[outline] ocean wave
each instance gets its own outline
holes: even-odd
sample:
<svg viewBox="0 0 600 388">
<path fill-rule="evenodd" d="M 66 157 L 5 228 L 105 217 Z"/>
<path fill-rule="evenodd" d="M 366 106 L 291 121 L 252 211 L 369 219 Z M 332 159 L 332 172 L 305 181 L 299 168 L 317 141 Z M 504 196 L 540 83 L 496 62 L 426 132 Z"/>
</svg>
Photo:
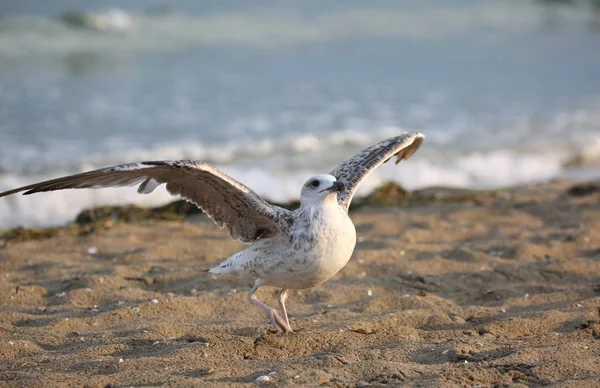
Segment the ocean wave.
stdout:
<svg viewBox="0 0 600 388">
<path fill-rule="evenodd" d="M 474 188 L 507 186 L 564 176 L 585 177 L 598 177 L 597 167 L 600 163 L 600 105 L 597 100 L 591 100 L 574 110 L 558 111 L 545 120 L 524 116 L 503 127 L 482 129 L 473 124 L 457 131 L 446 128 L 401 128 L 396 126 L 362 127 L 313 133 L 254 134 L 250 137 L 232 136 L 230 140 L 209 142 L 192 141 L 188 138 L 155 140 L 154 145 L 140 146 L 138 135 L 125 133 L 103 139 L 92 154 L 87 153 L 89 149 L 84 140 L 50 139 L 38 144 L 0 145 L 0 192 L 34 182 L 112 165 L 146 160 L 193 159 L 210 162 L 272 201 L 285 201 L 298 198 L 298 191 L 304 181 L 313 174 L 327 172 L 365 147 L 408 130 L 418 130 L 428 135 L 424 145 L 409 162 L 396 166 L 389 163 L 376 170 L 360 187 L 358 195 L 364 195 L 384 181 L 396 181 L 411 190 L 431 186 L 446 186 Z M 0 199 L 0 226 L 42 226 L 62 224 L 72 219 L 82 209 L 94 206 L 134 203 L 145 206 L 161 205 L 173 199 L 163 188 L 148 196 L 139 196 L 133 188 L 116 189 L 63 191 L 27 196 L 14 196 Z"/>
<path fill-rule="evenodd" d="M 151 13 L 130 13 L 116 9 L 103 12 L 68 12 L 60 17 L 50 18 L 31 16 L 6 16 L 0 18 L 0 53 L 8 56 L 54 53 L 67 53 L 75 51 L 126 52 L 169 51 L 198 46 L 243 46 L 259 49 L 277 49 L 305 44 L 329 42 L 337 40 L 364 38 L 442 39 L 470 35 L 487 38 L 499 33 L 518 34 L 547 28 L 548 16 L 540 7 L 531 2 L 486 2 L 479 4 L 430 7 L 384 8 L 348 5 L 339 9 L 331 9 L 309 16 L 291 8 L 283 8 L 277 11 L 272 8 L 204 14 L 187 14 L 175 12 Z M 552 11 L 553 27 L 562 26 L 568 28 L 587 26 L 594 18 L 586 7 L 563 7 Z M 127 33 L 115 35 L 114 31 Z"/>
<path fill-rule="evenodd" d="M 461 152 L 456 150 L 445 152 L 438 149 L 427 149 L 426 145 L 409 161 L 398 166 L 389 163 L 376 170 L 361 186 L 357 195 L 365 195 L 385 181 L 396 181 L 411 190 L 431 186 L 462 187 L 499 187 L 549 179 L 566 174 L 563 161 L 569 156 L 565 151 L 563 159 L 553 150 L 546 153 L 539 152 L 526 152 L 504 149 L 484 151 Z M 259 194 L 273 201 L 286 201 L 298 198 L 301 185 L 311 175 L 324 172 L 351 155 L 358 146 L 357 142 L 345 142 L 346 137 L 339 134 L 315 145 L 307 137 L 299 141 L 301 151 L 291 157 L 284 155 L 281 150 L 275 154 L 265 153 L 264 158 L 250 163 L 251 158 L 233 158 L 225 164 L 216 163 L 217 167 L 255 190 Z M 0 226 L 4 227 L 17 225 L 32 226 L 60 225 L 72 220 L 78 212 L 86 208 L 103 205 L 137 204 L 143 206 L 157 206 L 173 200 L 164 188 L 160 188 L 150 195 L 140 195 L 132 188 L 95 190 L 74 190 L 45 193 L 28 196 L 13 196 L 0 199 Z M 12 173 L 0 175 L 0 190 L 11 188 L 73 172 L 69 168 L 39 175 L 23 177 Z M 176 150 L 155 149 L 121 156 L 121 160 L 160 159 L 171 156 L 176 160 L 181 156 L 192 156 L 186 150 L 178 155 Z M 86 169 L 112 163 L 101 163 L 97 161 L 84 163 Z M 323 159 L 323 150 L 338 150 Z M 289 144 L 288 151 L 298 146 Z M 347 150 L 343 153 L 336 145 Z M 321 159 L 316 158 L 317 153 L 322 155 Z M 310 144 L 309 150 L 303 147 Z"/>
<path fill-rule="evenodd" d="M 224 136 L 225 140 L 199 141 L 186 134 L 174 139 L 159 133 L 155 134 L 153 142 L 141 145 L 138 132 L 117 134 L 101 139 L 50 137 L 39 142 L 11 144 L 9 138 L 4 146 L 0 146 L 0 174 L 15 174 L 23 176 L 39 176 L 58 172 L 71 173 L 117 164 L 143 160 L 164 159 L 196 159 L 223 166 L 248 165 L 275 171 L 289 171 L 301 166 L 311 170 L 319 171 L 324 167 L 331 168 L 344 158 L 375 142 L 408 130 L 418 130 L 428 134 L 427 145 L 420 153 L 428 153 L 427 157 L 437 163 L 447 163 L 444 159 L 479 154 L 492 155 L 500 149 L 524 155 L 552 155 L 562 168 L 595 166 L 600 158 L 600 103 L 596 100 L 591 100 L 574 110 L 558 111 L 548 118 L 543 120 L 525 116 L 514 118 L 513 122 L 502 127 L 490 128 L 481 128 L 476 119 L 457 128 L 432 125 L 426 128 L 401 128 L 397 126 L 377 126 L 373 120 L 367 120 L 355 129 L 325 130 L 313 133 L 292 132 L 280 133 L 275 132 L 244 134 L 245 131 Z M 255 118 L 249 117 L 240 125 L 244 128 L 253 126 Z M 277 126 L 266 118 L 260 118 L 270 125 Z"/>
<path fill-rule="evenodd" d="M 105 12 L 69 12 L 63 15 L 60 19 L 64 24 L 70 27 L 89 29 L 93 30 L 106 32 L 125 33 L 132 32 L 135 26 L 131 17 L 129 14 L 119 9 L 110 9 Z"/>
</svg>

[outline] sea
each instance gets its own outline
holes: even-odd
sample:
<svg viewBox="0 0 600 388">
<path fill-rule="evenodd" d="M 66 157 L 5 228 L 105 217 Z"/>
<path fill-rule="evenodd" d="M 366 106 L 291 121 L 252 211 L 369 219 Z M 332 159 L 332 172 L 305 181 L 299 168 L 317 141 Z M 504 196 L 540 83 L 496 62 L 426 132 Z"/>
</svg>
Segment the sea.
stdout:
<svg viewBox="0 0 600 388">
<path fill-rule="evenodd" d="M 600 6 L 595 1 L 485 0 L 358 1 L 354 0 L 231 1 L 227 0 L 86 0 L 0 0 L 0 191 L 38 181 L 122 163 L 147 160 L 194 159 L 208 161 L 270 200 L 285 201 L 298 198 L 301 184 L 313 174 L 327 172 L 368 145 L 409 130 L 425 133 L 426 141 L 412 159 L 397 166 L 390 163 L 375 171 L 358 190 L 362 196 L 384 181 L 396 181 L 410 190 L 431 186 L 492 188 L 546 181 L 555 178 L 594 179 L 600 177 Z M 85 208 L 102 205 L 135 204 L 153 207 L 173 200 L 162 187 L 150 195 L 139 195 L 134 188 L 71 190 L 24 196 L 16 195 L 0 199 L 0 227 L 63 225 Z"/>
</svg>

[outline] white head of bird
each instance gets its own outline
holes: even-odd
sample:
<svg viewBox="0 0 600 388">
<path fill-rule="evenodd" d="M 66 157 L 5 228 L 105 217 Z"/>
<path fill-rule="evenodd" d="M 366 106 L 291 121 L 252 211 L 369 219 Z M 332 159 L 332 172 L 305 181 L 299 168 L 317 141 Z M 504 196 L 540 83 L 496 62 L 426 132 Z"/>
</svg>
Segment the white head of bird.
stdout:
<svg viewBox="0 0 600 388">
<path fill-rule="evenodd" d="M 345 190 L 345 185 L 337 180 L 334 176 L 326 174 L 312 176 L 310 179 L 309 178 L 303 186 L 301 192 L 301 204 L 305 206 L 316 206 L 325 204 L 330 202 L 335 203 L 337 202 L 337 194 L 340 192 Z"/>
</svg>

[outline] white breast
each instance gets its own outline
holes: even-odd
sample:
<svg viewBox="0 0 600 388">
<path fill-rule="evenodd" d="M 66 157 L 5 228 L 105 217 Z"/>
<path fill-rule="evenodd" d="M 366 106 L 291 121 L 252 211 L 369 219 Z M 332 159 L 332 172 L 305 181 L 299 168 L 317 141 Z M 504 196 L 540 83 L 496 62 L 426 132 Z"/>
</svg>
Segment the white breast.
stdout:
<svg viewBox="0 0 600 388">
<path fill-rule="evenodd" d="M 291 241 L 287 258 L 279 260 L 264 273 L 262 278 L 267 284 L 284 288 L 309 288 L 321 284 L 330 278 L 343 268 L 349 260 L 354 250 L 356 239 L 356 234 L 354 226 L 345 211 L 335 203 L 334 205 L 314 207 L 304 209 L 295 222 L 291 232 Z"/>
<path fill-rule="evenodd" d="M 316 206 L 302 207 L 294 213 L 294 222 L 289 233 L 260 240 L 244 250 L 232 256 L 217 267 L 210 270 L 211 273 L 226 274 L 239 274 L 262 280 L 263 284 L 282 288 L 303 289 L 318 285 L 329 279 L 345 266 L 353 252 L 356 240 L 356 232 L 353 224 L 345 211 L 335 200 Z"/>
</svg>

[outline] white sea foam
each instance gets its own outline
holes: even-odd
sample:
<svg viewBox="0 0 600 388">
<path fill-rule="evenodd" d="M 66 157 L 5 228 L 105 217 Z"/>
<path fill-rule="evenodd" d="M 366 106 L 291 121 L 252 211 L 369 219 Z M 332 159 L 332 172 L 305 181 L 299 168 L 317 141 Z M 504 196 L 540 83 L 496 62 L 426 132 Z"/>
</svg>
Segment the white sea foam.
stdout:
<svg viewBox="0 0 600 388">
<path fill-rule="evenodd" d="M 562 161 L 555 152 L 525 152 L 510 150 L 494 150 L 487 152 L 476 151 L 467 153 L 452 151 L 441 154 L 439 150 L 429 150 L 424 146 L 411 160 L 398 166 L 389 163 L 376 170 L 361 186 L 357 195 L 365 195 L 384 181 L 395 181 L 410 189 L 432 186 L 477 187 L 497 187 L 552 178 L 564 173 Z M 136 204 L 144 206 L 156 206 L 175 200 L 162 187 L 149 195 L 140 195 L 132 188 L 93 190 L 71 190 L 37 194 L 29 196 L 17 195 L 0 199 L 0 227 L 17 225 L 34 226 L 60 225 L 73 219 L 77 213 L 86 208 L 102 205 Z M 249 186 L 262 196 L 274 201 L 285 201 L 298 198 L 299 189 L 306 178 L 317 172 L 326 172 L 350 153 L 336 152 L 319 161 L 307 156 L 305 150 L 291 157 L 298 161 L 279 165 L 283 155 L 276 154 L 251 164 L 247 158 L 241 163 L 216 164 L 225 172 Z M 0 176 L 0 189 L 6 189 L 45 179 L 49 179 L 65 174 L 59 170 L 42 175 L 19 177 L 13 174 Z M 190 157 L 189 150 L 179 154 L 171 147 L 169 152 L 159 149 L 127 155 L 127 159 L 160 159 L 164 157 L 176 159 L 183 155 Z M 333 150 L 335 144 L 345 137 L 338 134 L 312 148 L 309 153 L 315 155 L 327 148 Z M 357 143 L 347 149 L 358 148 Z"/>
<path fill-rule="evenodd" d="M 363 148 L 380 140 L 411 129 L 386 126 L 368 130 L 342 130 L 316 134 L 290 134 L 260 138 L 251 142 L 245 138 L 219 143 L 205 143 L 180 140 L 169 143 L 159 142 L 155 147 L 141 148 L 135 139 L 122 136 L 105 139 L 104 148 L 112 152 L 86 155 L 86 147 L 77 142 L 58 141 L 43 147 L 4 147 L 0 156 L 0 191 L 51 178 L 122 163 L 147 160 L 182 159 L 196 159 L 210 162 L 267 198 L 276 201 L 298 199 L 300 185 L 311 175 L 328 171 Z M 504 128 L 468 132 L 443 129 L 422 130 L 427 136 L 425 143 L 412 159 L 398 166 L 389 163 L 378 169 L 361 185 L 358 195 L 365 195 L 382 182 L 392 180 L 412 189 L 435 186 L 476 187 L 497 187 L 547 179 L 568 174 L 576 176 L 599 177 L 592 169 L 600 164 L 600 109 L 592 103 L 571 112 L 558 112 L 544 122 L 523 118 Z M 71 190 L 25 196 L 16 195 L 0 199 L 0 226 L 38 226 L 59 225 L 72 220 L 79 211 L 93 206 L 132 204 L 156 206 L 173 200 L 162 187 L 149 195 L 140 195 L 132 188 L 94 190 Z"/>
</svg>

